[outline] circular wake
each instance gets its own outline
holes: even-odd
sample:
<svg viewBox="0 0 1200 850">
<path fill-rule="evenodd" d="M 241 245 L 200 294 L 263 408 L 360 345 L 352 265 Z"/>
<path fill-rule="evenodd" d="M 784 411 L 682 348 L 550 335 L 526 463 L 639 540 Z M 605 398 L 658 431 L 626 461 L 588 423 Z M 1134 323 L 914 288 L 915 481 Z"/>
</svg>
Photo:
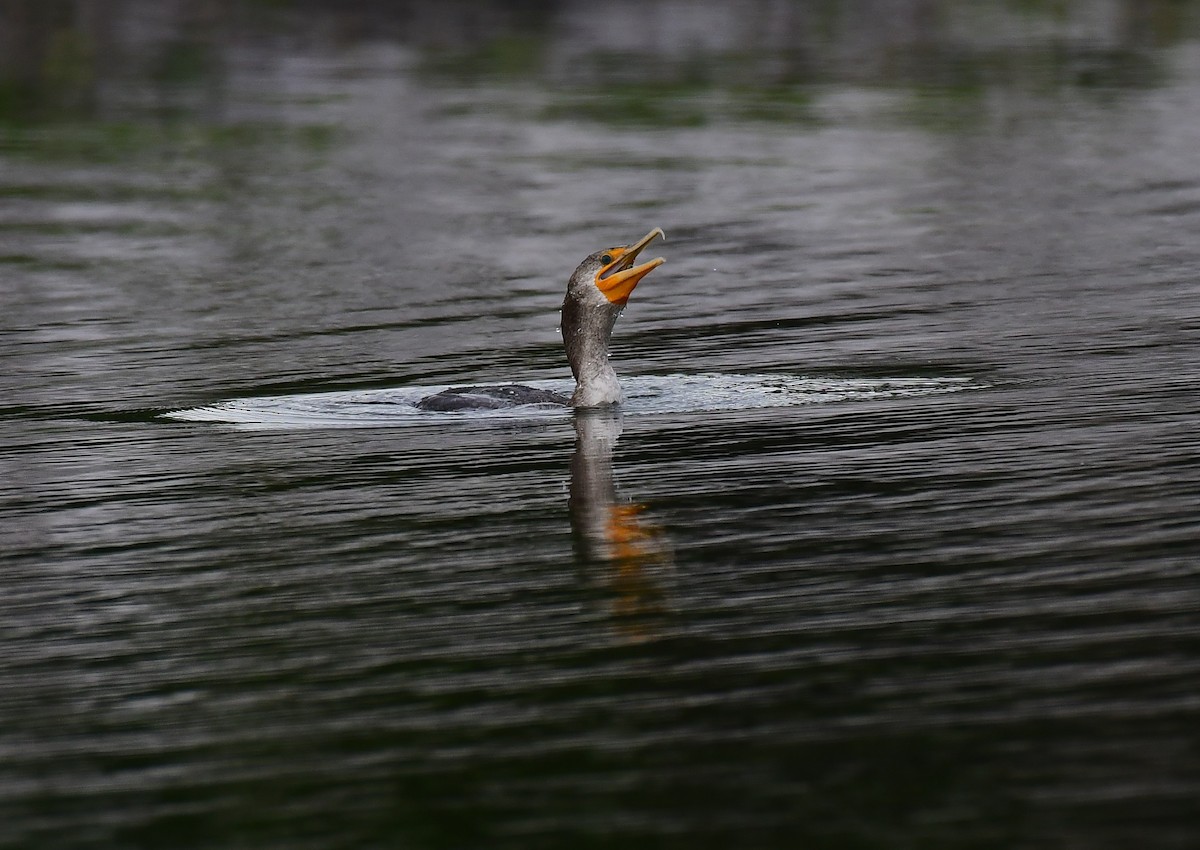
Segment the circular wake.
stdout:
<svg viewBox="0 0 1200 850">
<path fill-rule="evenodd" d="M 620 410 L 625 415 L 729 411 L 934 395 L 979 388 L 970 378 L 941 377 L 925 378 L 826 378 L 768 374 L 696 374 L 632 377 L 621 380 L 626 399 Z M 430 423 L 435 421 L 561 419 L 571 416 L 571 409 L 553 405 L 527 405 L 503 409 L 442 412 L 423 411 L 415 406 L 420 399 L 447 389 L 448 385 L 357 391 L 348 391 L 239 399 L 165 413 L 166 418 L 183 421 L 224 423 L 245 428 L 272 429 L 390 427 Z M 569 380 L 525 381 L 527 386 L 570 394 L 574 385 Z"/>
</svg>

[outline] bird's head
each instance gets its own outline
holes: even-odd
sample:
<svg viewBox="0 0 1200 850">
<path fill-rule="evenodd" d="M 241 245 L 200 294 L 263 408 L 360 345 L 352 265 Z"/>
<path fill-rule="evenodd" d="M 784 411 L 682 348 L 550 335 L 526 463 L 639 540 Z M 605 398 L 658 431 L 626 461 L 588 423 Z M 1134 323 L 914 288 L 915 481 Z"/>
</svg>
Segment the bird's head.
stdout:
<svg viewBox="0 0 1200 850">
<path fill-rule="evenodd" d="M 662 229 L 655 228 L 633 244 L 598 251 L 585 258 L 570 277 L 562 309 L 561 328 L 567 357 L 578 385 L 570 403 L 577 407 L 598 407 L 621 402 L 621 390 L 614 371 L 608 361 L 609 340 L 616 320 L 640 280 L 665 261 L 661 257 L 637 265 L 638 256 L 655 238 L 664 236 Z"/>
<path fill-rule="evenodd" d="M 637 284 L 652 270 L 666 261 L 660 257 L 640 264 L 636 262 L 639 255 L 656 237 L 666 237 L 661 228 L 655 228 L 631 245 L 610 248 L 595 252 L 584 259 L 572 275 L 568 284 L 568 299 L 575 299 L 580 305 L 606 307 L 618 311 L 624 307 Z"/>
</svg>

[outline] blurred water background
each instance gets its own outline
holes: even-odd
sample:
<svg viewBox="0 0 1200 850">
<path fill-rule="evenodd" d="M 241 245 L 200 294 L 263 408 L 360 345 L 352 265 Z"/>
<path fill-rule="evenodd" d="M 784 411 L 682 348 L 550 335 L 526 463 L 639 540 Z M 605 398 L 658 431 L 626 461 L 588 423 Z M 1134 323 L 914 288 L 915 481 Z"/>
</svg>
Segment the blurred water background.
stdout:
<svg viewBox="0 0 1200 850">
<path fill-rule="evenodd" d="M 1200 4 L 1191 0 L 589 0 L 355 0 L 4 0 L 0 19 L 0 845 L 15 847 L 467 847 L 1192 848 L 1200 845 L 1197 349 L 1200 329 Z M 164 419 L 165 412 L 238 399 L 568 377 L 556 324 L 566 275 L 586 253 L 631 239 L 661 225 L 667 262 L 640 286 L 615 334 L 614 361 L 635 386 L 748 374 L 844 387 L 964 385 L 958 392 L 816 394 L 806 404 L 499 420 L 466 419 L 251 431 Z"/>
</svg>

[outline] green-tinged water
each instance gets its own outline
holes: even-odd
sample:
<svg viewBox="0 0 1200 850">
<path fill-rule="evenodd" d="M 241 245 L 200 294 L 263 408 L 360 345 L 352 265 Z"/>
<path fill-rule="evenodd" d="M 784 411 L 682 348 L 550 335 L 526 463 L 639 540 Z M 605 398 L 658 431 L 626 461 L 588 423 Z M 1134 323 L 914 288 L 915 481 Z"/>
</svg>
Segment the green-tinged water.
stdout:
<svg viewBox="0 0 1200 850">
<path fill-rule="evenodd" d="M 67 3 L 10 3 L 0 22 L 0 847 L 418 848 L 1190 848 L 1200 845 L 1200 695 L 1200 436 L 1200 5 L 1193 3 L 634 3 L 408 4 L 401 11 L 318 3 L 122 4 L 90 15 Z M 621 414 L 421 415 L 410 401 L 445 385 L 511 381 L 570 388 L 557 325 L 565 278 L 585 255 L 658 227 L 666 263 L 640 284 L 614 334 L 613 360 L 630 400 Z"/>
</svg>

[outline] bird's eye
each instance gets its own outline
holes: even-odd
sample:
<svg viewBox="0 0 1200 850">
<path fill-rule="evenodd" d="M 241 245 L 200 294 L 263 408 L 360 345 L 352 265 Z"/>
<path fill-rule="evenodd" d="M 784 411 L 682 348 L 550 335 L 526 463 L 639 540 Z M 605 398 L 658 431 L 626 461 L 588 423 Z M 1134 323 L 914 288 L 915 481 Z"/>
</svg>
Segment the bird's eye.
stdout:
<svg viewBox="0 0 1200 850">
<path fill-rule="evenodd" d="M 601 255 L 600 261 L 602 264 L 607 265 L 613 262 L 613 258 L 611 254 L 607 254 Z"/>
</svg>

